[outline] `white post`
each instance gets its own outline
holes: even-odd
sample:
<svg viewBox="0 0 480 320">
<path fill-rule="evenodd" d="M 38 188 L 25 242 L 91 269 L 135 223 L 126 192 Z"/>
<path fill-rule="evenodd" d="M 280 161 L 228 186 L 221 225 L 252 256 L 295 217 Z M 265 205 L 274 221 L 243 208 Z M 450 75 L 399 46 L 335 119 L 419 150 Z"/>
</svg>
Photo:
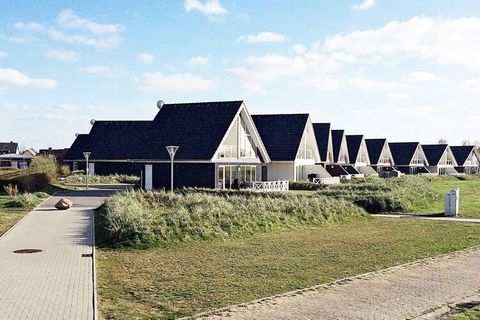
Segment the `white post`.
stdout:
<svg viewBox="0 0 480 320">
<path fill-rule="evenodd" d="M 88 181 L 89 169 L 89 158 L 91 154 L 91 152 L 83 152 L 83 154 L 86 160 L 86 188 L 88 191 L 89 187 Z"/>
<path fill-rule="evenodd" d="M 174 186 L 174 179 L 173 177 L 174 173 L 174 169 L 173 171 L 175 153 L 176 153 L 179 147 L 180 146 L 166 146 L 166 148 L 169 154 L 171 162 L 171 192 L 173 192 Z"/>
</svg>

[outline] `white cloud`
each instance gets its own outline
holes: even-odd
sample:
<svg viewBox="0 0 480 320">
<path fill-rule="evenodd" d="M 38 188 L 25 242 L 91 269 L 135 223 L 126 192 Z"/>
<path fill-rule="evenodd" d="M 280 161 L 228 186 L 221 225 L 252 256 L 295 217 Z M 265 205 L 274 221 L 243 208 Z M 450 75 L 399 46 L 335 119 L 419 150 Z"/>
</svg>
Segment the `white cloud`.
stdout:
<svg viewBox="0 0 480 320">
<path fill-rule="evenodd" d="M 96 36 L 103 36 L 109 34 L 117 34 L 125 28 L 119 24 L 103 24 L 84 18 L 78 16 L 71 10 L 64 10 L 57 16 L 56 23 L 60 26 L 64 28 L 71 29 L 76 29 L 85 32 L 89 33 Z"/>
<path fill-rule="evenodd" d="M 307 50 L 307 49 L 304 45 L 300 44 L 296 44 L 292 46 L 293 51 L 297 54 L 302 54 L 306 52 Z"/>
<path fill-rule="evenodd" d="M 81 45 L 85 45 L 95 47 L 101 49 L 107 49 L 118 46 L 122 39 L 118 34 L 113 34 L 109 36 L 105 37 L 94 37 L 96 36 L 78 34 L 70 35 L 53 28 L 48 30 L 48 34 L 51 39 L 69 44 Z"/>
<path fill-rule="evenodd" d="M 46 52 L 46 57 L 49 58 L 58 60 L 63 61 L 77 61 L 78 59 L 78 55 L 76 52 L 72 51 L 58 49 L 56 50 L 50 50 Z"/>
<path fill-rule="evenodd" d="M 96 74 L 107 74 L 112 72 L 114 70 L 110 67 L 106 66 L 90 66 L 82 68 L 80 70 L 85 73 Z"/>
<path fill-rule="evenodd" d="M 365 0 L 360 3 L 352 5 L 352 9 L 355 10 L 365 10 L 373 7 L 376 5 L 376 1 L 374 0 Z"/>
<path fill-rule="evenodd" d="M 283 35 L 277 33 L 271 32 L 260 32 L 260 33 L 252 35 L 247 35 L 239 37 L 236 41 L 237 42 L 242 42 L 242 41 L 250 43 L 275 43 L 282 42 L 286 41 L 286 37 Z"/>
<path fill-rule="evenodd" d="M 447 80 L 444 78 L 439 77 L 429 72 L 421 71 L 413 71 L 402 77 L 402 80 L 408 82 L 443 82 Z"/>
<path fill-rule="evenodd" d="M 43 31 L 46 29 L 44 25 L 36 22 L 18 22 L 13 24 L 13 28 L 18 30 L 31 31 Z"/>
<path fill-rule="evenodd" d="M 119 33 L 125 29 L 123 25 L 119 24 L 107 24 L 96 22 L 90 19 L 80 17 L 71 10 L 64 10 L 56 17 L 55 24 L 49 25 L 44 25 L 33 21 L 27 22 L 17 22 L 12 25 L 14 29 L 33 32 L 40 35 L 45 35 L 54 40 L 73 45 L 83 45 L 95 47 L 101 49 L 108 49 L 119 45 L 122 39 Z M 19 40 L 25 41 L 24 38 Z"/>
<path fill-rule="evenodd" d="M 480 70 L 480 60 L 478 56 L 480 49 L 480 18 L 467 18 L 447 19 L 423 17 L 415 17 L 403 22 L 392 21 L 379 28 L 362 31 L 355 31 L 344 34 L 337 34 L 326 39 L 322 46 L 324 50 L 332 52 L 342 52 L 357 55 L 392 55 L 396 54 L 409 57 L 419 56 L 424 59 L 433 60 L 441 64 L 450 65 L 462 65 L 475 70 Z"/>
<path fill-rule="evenodd" d="M 151 64 L 153 63 L 155 58 L 153 54 L 143 52 L 145 53 L 139 53 L 136 57 L 144 63 L 147 64 Z"/>
<path fill-rule="evenodd" d="M 193 66 L 197 66 L 204 65 L 208 64 L 209 60 L 207 57 L 201 56 L 196 56 L 189 59 L 189 64 Z"/>
<path fill-rule="evenodd" d="M 475 92 L 480 93 L 480 79 L 470 79 L 463 82 L 463 83 L 459 85 L 459 90 L 465 92 Z"/>
<path fill-rule="evenodd" d="M 4 51 L 0 51 L 0 59 L 5 58 L 8 56 L 8 53 Z"/>
<path fill-rule="evenodd" d="M 150 92 L 196 92 L 209 91 L 215 87 L 215 81 L 203 78 L 197 75 L 189 73 L 179 73 L 166 75 L 158 72 L 153 73 L 144 73 L 144 84 L 139 89 L 143 91 Z"/>
<path fill-rule="evenodd" d="M 199 0 L 185 0 L 184 3 L 185 10 L 188 12 L 196 10 L 206 15 L 211 16 L 220 15 L 224 15 L 228 13 L 228 10 L 223 7 L 219 0 L 207 0 L 203 2 Z"/>
<path fill-rule="evenodd" d="M 52 89 L 57 87 L 58 85 L 57 81 L 51 79 L 41 78 L 31 78 L 23 73 L 17 70 L 11 69 L 0 69 L 0 87 L 6 87 L 29 88 Z"/>
</svg>

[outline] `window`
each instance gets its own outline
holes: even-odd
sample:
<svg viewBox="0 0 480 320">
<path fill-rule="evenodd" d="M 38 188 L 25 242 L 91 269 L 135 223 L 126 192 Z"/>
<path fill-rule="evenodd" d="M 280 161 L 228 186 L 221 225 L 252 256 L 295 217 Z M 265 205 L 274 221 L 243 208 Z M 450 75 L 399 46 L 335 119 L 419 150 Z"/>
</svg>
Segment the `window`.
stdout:
<svg viewBox="0 0 480 320">
<path fill-rule="evenodd" d="M 72 171 L 77 171 L 78 169 L 78 162 L 73 162 L 72 167 Z"/>
</svg>

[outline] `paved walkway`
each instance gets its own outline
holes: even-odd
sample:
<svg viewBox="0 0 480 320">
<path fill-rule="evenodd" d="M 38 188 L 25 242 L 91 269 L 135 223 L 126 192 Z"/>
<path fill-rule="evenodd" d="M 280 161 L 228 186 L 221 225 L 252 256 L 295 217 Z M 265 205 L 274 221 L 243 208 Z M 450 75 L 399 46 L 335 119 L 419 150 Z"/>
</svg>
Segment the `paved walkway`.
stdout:
<svg viewBox="0 0 480 320">
<path fill-rule="evenodd" d="M 452 222 L 475 223 L 480 223 L 480 218 L 474 218 L 452 217 L 437 216 L 415 215 L 409 215 L 387 214 L 372 214 L 371 217 L 388 218 L 411 219 L 423 220 L 446 221 Z"/>
<path fill-rule="evenodd" d="M 227 319 L 231 320 L 246 319 L 280 320 L 285 319 L 353 319 L 362 319 L 369 320 L 384 319 L 395 320 L 414 319 L 446 304 L 463 300 L 468 297 L 474 297 L 480 289 L 480 247 L 458 253 L 442 256 L 355 277 L 334 283 L 264 299 L 250 303 L 233 307 L 226 311 L 219 312 L 214 315 L 198 317 L 202 319 Z"/>
<path fill-rule="evenodd" d="M 30 213 L 13 228 L 0 239 L 0 319 L 14 320 L 21 319 L 94 319 L 93 286 L 93 257 L 82 257 L 83 254 L 93 254 L 93 209 L 99 206 L 103 200 L 112 191 L 89 190 L 81 191 L 61 192 Z M 74 207 L 66 211 L 60 211 L 53 208 L 54 204 L 62 197 L 69 197 L 74 203 Z M 42 249 L 41 253 L 21 254 L 13 253 L 14 249 Z"/>
</svg>

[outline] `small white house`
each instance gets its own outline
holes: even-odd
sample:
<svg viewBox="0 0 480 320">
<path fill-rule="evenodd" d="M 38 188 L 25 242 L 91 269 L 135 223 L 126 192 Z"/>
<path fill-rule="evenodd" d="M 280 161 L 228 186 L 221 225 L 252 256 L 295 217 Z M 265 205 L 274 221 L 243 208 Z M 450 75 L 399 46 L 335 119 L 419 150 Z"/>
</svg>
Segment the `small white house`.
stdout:
<svg viewBox="0 0 480 320">
<path fill-rule="evenodd" d="M 444 175 L 454 175 L 459 173 L 455 169 L 457 163 L 453 154 L 450 148 L 447 144 L 435 144 L 431 145 L 421 145 L 428 161 L 427 169 L 433 174 Z"/>
<path fill-rule="evenodd" d="M 365 139 L 365 141 L 369 155 L 370 165 L 376 172 L 380 173 L 384 171 L 391 171 L 395 163 L 394 162 L 392 154 L 388 143 L 386 139 Z"/>
<path fill-rule="evenodd" d="M 430 173 L 427 167 L 429 164 L 425 154 L 421 145 L 419 142 L 393 142 L 389 144 L 395 165 L 395 169 L 405 174 L 428 174 Z"/>
<path fill-rule="evenodd" d="M 477 152 L 475 146 L 451 146 L 450 148 L 454 156 L 457 163 L 457 167 L 455 167 L 456 171 L 460 173 L 467 174 L 478 174 L 479 172 L 480 160 L 480 156 Z"/>
</svg>

